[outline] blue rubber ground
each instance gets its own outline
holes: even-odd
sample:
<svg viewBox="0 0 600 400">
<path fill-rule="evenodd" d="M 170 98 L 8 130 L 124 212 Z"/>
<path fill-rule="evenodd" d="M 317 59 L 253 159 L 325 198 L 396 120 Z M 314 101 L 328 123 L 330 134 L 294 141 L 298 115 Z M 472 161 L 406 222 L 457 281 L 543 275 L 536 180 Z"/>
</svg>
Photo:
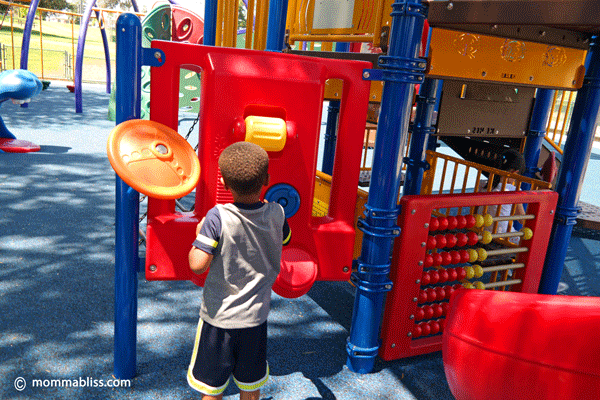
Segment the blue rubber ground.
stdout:
<svg viewBox="0 0 600 400">
<path fill-rule="evenodd" d="M 137 375 L 129 388 L 88 387 L 112 379 L 113 365 L 114 241 L 114 174 L 106 158 L 106 139 L 114 124 L 106 119 L 109 99 L 102 86 L 84 86 L 83 114 L 75 114 L 73 94 L 66 89 L 65 83 L 53 82 L 49 89 L 43 92 L 26 108 L 4 103 L 0 111 L 9 129 L 19 138 L 40 144 L 42 151 L 30 154 L 0 154 L 0 399 L 187 399 L 199 397 L 187 385 L 185 375 L 191 354 L 200 303 L 200 289 L 187 282 L 148 282 L 139 276 L 138 346 Z M 346 368 L 345 343 L 349 333 L 353 302 L 352 288 L 345 283 L 318 282 L 306 296 L 291 301 L 274 295 L 272 312 L 269 318 L 269 356 L 271 378 L 263 390 L 263 399 L 399 399 L 444 400 L 453 398 L 446 383 L 440 352 L 387 363 L 377 360 L 375 372 L 365 375 L 354 374 Z M 579 237 L 572 237 L 563 278 L 568 287 L 566 294 L 600 296 L 600 241 Z M 57 379 L 71 380 L 72 388 L 33 387 L 35 379 L 50 385 Z M 599 177 L 600 152 L 596 148 L 587 175 Z M 581 200 L 600 206 L 600 201 L 589 194 L 587 177 Z M 226 392 L 226 400 L 239 397 L 232 383 Z M 14 389 L 20 376 L 27 385 L 22 392 Z"/>
</svg>

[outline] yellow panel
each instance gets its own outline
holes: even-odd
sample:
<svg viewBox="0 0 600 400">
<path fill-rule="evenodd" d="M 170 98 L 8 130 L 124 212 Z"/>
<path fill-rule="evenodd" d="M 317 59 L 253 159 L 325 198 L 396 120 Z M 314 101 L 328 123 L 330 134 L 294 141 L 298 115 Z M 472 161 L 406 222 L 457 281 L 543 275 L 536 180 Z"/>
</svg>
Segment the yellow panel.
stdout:
<svg viewBox="0 0 600 400">
<path fill-rule="evenodd" d="M 289 31 L 289 41 L 291 45 L 298 41 L 322 41 L 345 42 L 371 42 L 378 48 L 382 27 L 391 25 L 391 13 L 393 0 L 354 0 L 354 7 L 352 17 L 352 26 L 344 28 L 331 26 L 331 27 L 314 28 L 315 15 L 315 1 L 290 0 L 288 4 L 287 23 L 286 27 Z M 336 7 L 332 7 L 333 12 L 340 12 Z"/>
<path fill-rule="evenodd" d="M 439 78 L 451 77 L 540 87 L 572 89 L 579 89 L 583 82 L 586 51 L 582 50 L 538 43 L 435 28 L 432 31 L 429 55 L 430 61 L 428 76 Z"/>
<path fill-rule="evenodd" d="M 282 150 L 285 146 L 287 136 L 286 125 L 285 121 L 279 118 L 264 117 L 258 116 L 248 116 L 245 120 L 246 130 L 245 141 L 257 144 L 267 151 L 277 152 Z"/>
<path fill-rule="evenodd" d="M 324 96 L 326 100 L 339 100 L 341 99 L 343 84 L 341 80 L 337 79 L 331 79 L 326 81 L 325 91 Z M 369 101 L 372 102 L 380 102 L 383 88 L 383 81 L 372 81 L 371 83 Z"/>
</svg>

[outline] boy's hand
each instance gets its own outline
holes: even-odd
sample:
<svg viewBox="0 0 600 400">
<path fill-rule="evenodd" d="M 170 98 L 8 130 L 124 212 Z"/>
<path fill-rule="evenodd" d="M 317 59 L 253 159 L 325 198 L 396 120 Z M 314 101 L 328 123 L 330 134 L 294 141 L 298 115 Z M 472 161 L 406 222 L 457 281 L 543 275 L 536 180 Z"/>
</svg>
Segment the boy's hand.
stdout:
<svg viewBox="0 0 600 400">
<path fill-rule="evenodd" d="M 200 221 L 196 227 L 196 237 L 200 232 L 201 228 L 205 220 L 205 217 L 203 217 L 201 221 Z"/>
</svg>

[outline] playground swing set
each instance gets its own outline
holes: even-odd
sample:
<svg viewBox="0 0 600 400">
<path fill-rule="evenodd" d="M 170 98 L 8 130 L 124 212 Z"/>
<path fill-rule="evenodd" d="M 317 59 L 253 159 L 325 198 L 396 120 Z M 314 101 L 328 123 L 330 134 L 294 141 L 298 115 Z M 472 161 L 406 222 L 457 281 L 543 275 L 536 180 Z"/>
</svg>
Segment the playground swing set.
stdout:
<svg viewBox="0 0 600 400">
<path fill-rule="evenodd" d="M 263 190 L 264 199 L 282 204 L 294 233 L 294 240 L 283 252 L 281 271 L 273 290 L 289 299 L 306 294 L 316 280 L 351 280 L 357 290 L 348 347 L 348 368 L 361 374 L 372 371 L 377 354 L 386 361 L 443 349 L 446 372 L 451 390 L 457 399 L 522 399 L 530 393 L 561 393 L 565 399 L 583 398 L 600 390 L 600 367 L 585 365 L 584 349 L 598 348 L 584 336 L 568 343 L 574 357 L 544 357 L 536 350 L 520 353 L 523 342 L 535 350 L 537 342 L 555 342 L 564 332 L 557 321 L 568 315 L 579 315 L 594 327 L 600 325 L 600 302 L 596 299 L 553 300 L 564 259 L 564 246 L 576 217 L 577 189 L 568 181 L 574 173 L 583 173 L 581 161 L 572 157 L 574 146 L 590 150 L 593 134 L 586 120 L 597 121 L 600 92 L 596 87 L 600 60 L 596 43 L 584 40 L 599 29 L 594 21 L 553 21 L 553 14 L 541 13 L 551 21 L 539 21 L 549 33 L 533 40 L 530 19 L 536 9 L 548 10 L 552 2 L 539 0 L 521 10 L 492 15 L 481 12 L 482 2 L 467 0 L 422 3 L 418 0 L 392 3 L 388 54 L 379 58 L 379 69 L 364 61 L 329 59 L 282 53 L 285 9 L 271 10 L 266 51 L 214 47 L 216 2 L 206 1 L 204 45 L 156 40 L 143 49 L 140 19 L 127 13 L 117 23 L 117 76 L 116 127 L 109 136 L 108 154 L 117 176 L 115 354 L 115 377 L 128 378 L 135 376 L 135 338 L 137 314 L 138 224 L 139 192 L 149 195 L 145 270 L 147 280 L 190 280 L 201 286 L 203 280 L 188 269 L 186 255 L 199 219 L 215 204 L 232 201 L 220 182 L 216 160 L 221 150 L 233 142 L 245 140 L 260 144 L 270 155 L 272 184 Z M 562 167 L 571 173 L 558 176 L 557 191 L 524 189 L 543 188 L 543 183 L 524 176 L 516 192 L 420 194 L 426 168 L 425 151 L 430 136 L 515 135 L 525 137 L 524 153 L 539 154 L 553 88 L 579 91 Z M 321 215 L 314 216 L 315 185 L 325 185 L 316 170 L 322 107 L 329 78 L 343 81 L 338 134 L 334 149 L 330 189 L 320 192 Z M 371 80 L 384 81 L 369 195 L 361 218 L 356 220 L 355 208 Z M 179 102 L 179 73 L 184 67 L 201 75 L 199 133 L 198 154 L 177 133 Z M 400 205 L 401 157 L 408 131 L 414 84 L 421 83 Z M 141 65 L 151 67 L 150 121 L 140 121 Z M 426 14 L 432 27 L 428 59 L 417 57 Z M 175 200 L 195 190 L 195 212 L 175 212 Z M 432 118 L 441 78 L 444 84 L 467 78 L 442 95 L 436 127 Z M 526 216 L 500 215 L 498 205 L 524 203 Z M 516 99 L 526 110 L 513 119 L 503 118 L 506 104 Z M 538 336 L 521 334 L 526 315 L 535 316 Z M 498 223 L 522 220 L 521 231 L 498 232 Z M 501 174 L 502 187 L 518 176 L 489 168 L 489 179 Z M 459 121 L 447 111 L 459 104 L 472 119 Z M 497 347 L 493 332 L 521 332 Z M 495 98 L 503 84 L 524 97 Z M 476 368 L 502 371 L 492 385 Z M 457 30 L 457 25 L 473 14 L 488 18 Z M 362 231 L 360 256 L 354 260 L 355 230 Z M 518 385 L 503 385 L 515 372 L 523 378 Z M 475 208 L 496 206 L 497 214 L 477 213 Z M 522 34 L 505 25 L 510 20 L 524 27 Z M 536 388 L 539 375 L 544 374 L 544 392 Z M 528 173 L 535 172 L 534 157 L 528 157 Z M 590 6 L 589 0 L 570 4 L 574 8 Z M 579 25 L 594 26 L 586 32 L 572 28 Z M 490 1 L 499 8 L 511 2 Z M 484 356 L 497 351 L 493 362 Z M 542 88 L 534 92 L 513 88 Z M 548 242 L 557 244 L 547 254 Z M 493 34 L 486 31 L 496 21 Z M 519 237 L 518 245 L 507 241 Z M 487 307 L 471 307 L 479 302 Z"/>
</svg>

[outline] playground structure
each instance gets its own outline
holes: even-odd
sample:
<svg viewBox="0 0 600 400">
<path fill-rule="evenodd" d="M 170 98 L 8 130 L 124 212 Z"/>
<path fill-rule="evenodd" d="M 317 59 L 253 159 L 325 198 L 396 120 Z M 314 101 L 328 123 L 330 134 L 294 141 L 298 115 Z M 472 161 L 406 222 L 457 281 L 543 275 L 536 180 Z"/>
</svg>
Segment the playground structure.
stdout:
<svg viewBox="0 0 600 400">
<path fill-rule="evenodd" d="M 16 104 L 22 104 L 41 92 L 43 86 L 40 80 L 33 74 L 26 70 L 8 70 L 0 73 L 0 104 L 10 99 Z M 0 152 L 34 152 L 40 150 L 40 146 L 28 141 L 18 140 L 8 129 L 0 116 Z"/>
<path fill-rule="evenodd" d="M 498 193 L 477 194 L 470 196 L 454 194 L 443 196 L 434 196 L 430 199 L 409 197 L 421 193 L 422 178 L 426 168 L 425 151 L 429 139 L 432 134 L 444 135 L 444 131 L 438 132 L 434 129 L 432 116 L 440 82 L 432 78 L 460 78 L 460 73 L 442 72 L 448 61 L 450 66 L 460 66 L 466 68 L 471 55 L 475 54 L 472 50 L 472 43 L 462 47 L 471 50 L 463 53 L 458 63 L 448 54 L 448 60 L 435 60 L 435 40 L 431 47 L 434 51 L 428 61 L 417 57 L 421 40 L 421 29 L 427 9 L 417 0 L 405 2 L 394 2 L 388 54 L 379 59 L 380 69 L 365 69 L 364 63 L 358 74 L 367 80 L 380 79 L 385 81 L 381 97 L 381 109 L 375 142 L 374 157 L 369 195 L 365 205 L 364 218 L 357 223 L 363 234 L 360 257 L 354 262 L 355 273 L 351 275 L 357 291 L 352 324 L 348 346 L 348 365 L 352 371 L 364 373 L 372 370 L 376 354 L 387 354 L 388 348 L 396 348 L 398 331 L 403 337 L 399 354 L 390 353 L 386 356 L 393 357 L 420 354 L 421 350 L 406 350 L 425 344 L 432 344 L 427 351 L 440 346 L 441 338 L 431 331 L 443 329 L 443 323 L 437 320 L 444 312 L 442 304 L 419 304 L 419 296 L 423 303 L 432 303 L 439 298 L 446 298 L 446 288 L 432 282 L 432 277 L 437 276 L 438 283 L 442 268 L 449 277 L 455 274 L 459 282 L 459 270 L 467 273 L 466 266 L 441 268 L 445 258 L 451 257 L 447 265 L 455 264 L 452 252 L 433 251 L 437 246 L 432 244 L 429 233 L 433 215 L 439 225 L 444 218 L 455 217 L 458 229 L 458 216 L 473 215 L 473 211 L 450 214 L 450 210 L 456 207 L 472 207 L 476 205 L 512 204 L 523 202 L 528 204 L 528 216 L 525 228 L 530 229 L 521 232 L 522 240 L 539 243 L 542 248 L 548 247 L 545 243 L 552 243 L 542 271 L 540 262 L 543 257 L 534 262 L 528 259 L 534 246 L 507 247 L 508 252 L 517 253 L 516 263 L 511 261 L 500 268 L 496 266 L 478 268 L 471 264 L 478 260 L 468 250 L 469 260 L 457 250 L 462 265 L 468 263 L 474 275 L 490 274 L 496 277 L 472 285 L 492 289 L 500 287 L 533 292 L 555 293 L 565 257 L 566 244 L 577 216 L 578 189 L 589 155 L 600 103 L 600 94 L 596 86 L 599 60 L 595 41 L 585 41 L 589 32 L 579 32 L 574 21 L 566 25 L 575 32 L 570 37 L 564 30 L 557 36 L 553 33 L 548 40 L 562 40 L 562 46 L 570 45 L 563 37 L 586 44 L 576 46 L 577 51 L 571 53 L 576 62 L 563 67 L 562 77 L 569 77 L 558 83 L 554 82 L 553 74 L 538 74 L 536 70 L 529 70 L 510 60 L 487 57 L 489 65 L 475 67 L 470 79 L 480 81 L 514 85 L 511 80 L 519 76 L 519 87 L 544 87 L 537 90 L 535 102 L 531 96 L 528 103 L 523 101 L 532 110 L 530 123 L 525 124 L 525 132 L 518 130 L 517 135 L 523 139 L 529 174 L 536 172 L 537 160 L 547 124 L 553 92 L 550 88 L 575 89 L 581 85 L 576 101 L 560 173 L 556 183 L 557 194 L 540 192 Z M 117 82 L 119 99 L 116 104 L 123 105 L 123 110 L 117 109 L 117 123 L 133 118 L 139 118 L 140 111 L 139 94 L 141 90 L 141 64 L 151 64 L 160 76 L 165 65 L 172 62 L 181 66 L 183 61 L 169 61 L 180 56 L 181 48 L 197 54 L 197 63 L 213 51 L 217 58 L 229 56 L 238 62 L 232 65 L 259 66 L 255 71 L 264 71 L 264 65 L 273 60 L 272 67 L 279 68 L 287 62 L 296 61 L 301 64 L 311 62 L 321 65 L 322 70 L 331 63 L 325 60 L 302 58 L 274 53 L 241 53 L 224 50 L 208 50 L 179 43 L 154 42 L 152 50 L 142 49 L 139 20 L 125 14 L 120 20 L 118 46 Z M 137 268 L 137 234 L 138 194 L 117 178 L 117 228 L 116 282 L 115 357 L 115 376 L 130 377 L 135 375 L 135 357 L 136 285 L 135 272 Z M 246 118 L 258 110 L 259 116 L 287 120 L 287 113 L 282 113 L 280 105 L 269 107 L 271 101 L 284 102 L 288 101 L 275 95 L 273 99 L 264 96 L 264 103 L 251 106 L 239 103 L 233 108 L 244 122 L 230 116 L 229 122 L 223 121 L 215 129 L 220 132 L 228 132 L 219 134 L 205 146 L 199 147 L 202 168 L 214 171 L 206 171 L 204 181 L 212 183 L 213 187 L 198 189 L 196 195 L 196 212 L 200 215 L 215 201 L 228 201 L 224 198 L 217 198 L 219 191 L 215 184 L 214 164 L 204 162 L 214 157 L 216 138 L 222 138 L 242 140 L 247 137 L 242 134 Z M 358 169 L 360 150 L 363 134 L 357 138 L 340 127 L 340 136 L 334 149 L 344 146 L 356 146 L 357 150 L 350 151 L 350 159 L 338 160 L 338 151 L 334 153 L 332 185 L 342 176 L 351 175 L 347 182 L 355 195 L 358 183 Z M 509 37 L 513 41 L 503 41 L 498 43 L 516 45 L 506 52 L 512 55 L 526 39 L 512 31 L 495 33 L 489 41 L 485 34 L 465 34 L 464 30 L 452 33 L 445 27 L 437 37 L 440 42 L 464 44 L 464 40 L 474 40 L 471 35 L 476 36 L 477 40 L 492 42 L 497 39 L 496 34 Z M 379 346 L 379 328 L 381 324 L 385 292 L 409 286 L 416 296 L 412 298 L 402 298 L 396 293 L 389 296 L 394 306 L 404 307 L 399 313 L 404 320 L 393 329 L 385 323 L 390 322 L 389 316 L 383 319 L 385 348 Z M 157 218 L 153 229 L 171 224 L 192 225 L 199 219 L 175 215 L 173 201 L 152 201 L 152 207 L 149 203 L 149 216 Z M 454 9 L 459 15 L 457 24 L 468 15 L 463 6 L 477 7 L 477 1 L 456 1 L 451 8 L 445 2 L 429 3 L 429 22 L 434 31 L 447 20 L 441 16 Z M 413 85 L 421 82 L 417 105 L 415 121 L 412 127 L 411 145 L 406 162 L 406 173 L 400 209 L 396 205 L 401 184 L 401 158 L 407 139 L 413 94 Z M 467 129 L 463 123 L 446 125 L 446 135 L 458 135 L 477 134 L 494 136 L 502 132 L 495 126 L 490 126 L 478 121 L 468 121 Z M 171 89 L 162 107 L 165 112 L 155 110 L 151 101 L 151 118 L 155 119 L 155 112 L 163 124 L 173 127 L 177 127 L 177 97 Z M 213 44 L 216 9 L 214 2 L 206 2 L 205 44 Z M 280 50 L 283 46 L 283 35 L 281 31 L 281 19 L 286 10 L 280 9 L 279 15 L 269 19 L 269 33 L 273 32 L 275 47 L 268 50 Z M 443 236 L 446 241 L 459 241 L 459 233 L 463 233 L 467 238 L 467 245 L 474 246 L 481 240 L 488 241 L 483 232 L 474 239 L 469 239 L 469 232 L 448 232 Z M 340 211 L 338 200 L 340 186 L 332 186 L 332 195 L 327 213 L 330 218 Z M 524 27 L 536 22 L 542 25 L 564 25 L 564 21 L 541 21 L 524 19 L 523 15 L 510 15 Z M 148 255 L 153 249 L 171 257 L 171 247 L 163 246 L 158 234 L 152 245 L 147 246 Z M 203 84 L 202 97 L 208 91 L 214 95 L 214 77 L 209 73 Z M 550 45 L 538 48 L 537 57 L 532 57 L 534 61 L 551 55 L 547 50 L 556 48 L 557 44 Z M 399 261 L 400 246 L 404 246 L 402 253 L 413 251 L 408 265 Z M 413 226 L 420 226 L 419 235 L 423 235 L 423 240 L 413 240 L 408 237 Z M 514 280 L 505 278 L 498 280 L 496 272 L 514 270 Z M 438 123 L 443 122 L 444 112 L 450 101 L 446 98 L 439 110 Z M 309 189 L 299 191 L 301 200 L 313 191 L 306 182 L 301 181 L 302 186 Z M 223 68 L 224 62 L 216 63 L 227 72 L 223 77 L 235 76 L 235 67 Z M 324 82 L 320 81 L 313 86 L 323 101 Z M 314 162 L 302 176 L 308 179 L 308 174 L 314 174 L 309 182 L 315 184 Z M 494 63 L 505 66 L 500 75 L 488 67 Z M 148 275 L 158 270 L 159 264 L 147 264 Z M 550 2 L 533 1 L 531 7 L 547 7 Z M 502 107 L 485 108 L 494 115 L 502 112 Z M 477 87 L 476 93 L 481 93 L 481 86 L 474 86 L 470 81 L 457 86 Z M 342 93 L 342 104 L 349 99 L 346 84 Z M 288 187 L 285 201 L 297 197 Z M 479 106 L 486 106 L 485 99 L 469 97 L 468 100 L 480 101 Z M 345 239 L 343 248 L 345 253 L 350 253 L 352 248 Z M 314 218 L 305 212 L 297 215 L 304 220 Z M 345 224 L 349 224 L 347 206 L 343 212 Z M 407 214 L 413 210 L 419 219 L 413 221 Z M 335 279 L 341 279 L 346 276 L 337 269 Z M 483 252 L 473 249 L 478 258 L 485 258 Z M 341 143 L 348 136 L 357 143 Z M 586 74 L 584 79 L 581 71 L 586 58 Z M 261 75 L 255 76 L 248 74 L 254 79 L 266 82 Z M 176 76 L 172 66 L 164 70 L 170 71 L 170 77 Z M 350 87 L 359 83 L 348 77 L 345 82 L 351 82 Z M 584 26 L 596 26 L 594 21 L 585 21 Z M 578 2 L 580 7 L 589 6 L 590 2 Z M 438 254 L 442 261 L 437 265 L 434 254 Z M 339 161 L 351 167 L 341 169 Z M 557 215 L 550 229 L 551 215 Z M 523 55 L 524 64 L 533 62 Z M 314 152 L 314 142 L 312 138 L 308 141 Z M 479 28 L 486 26 L 491 21 L 485 20 Z M 522 123 L 522 116 L 515 120 L 515 124 Z M 123 66 L 123 74 L 120 79 L 119 66 Z M 180 232 L 193 238 L 184 228 Z M 393 308 L 386 307 L 386 314 L 392 312 Z M 411 280 L 403 281 L 405 272 Z M 315 154 L 305 160 L 314 161 Z M 493 1 L 497 5 L 503 5 L 502 1 Z M 428 275 L 430 287 L 424 281 Z M 183 271 L 186 267 L 180 265 L 178 270 Z M 401 41 L 393 40 L 399 37 L 406 39 Z M 389 254 L 395 254 L 390 263 Z M 555 65 L 544 65 L 550 69 Z M 159 261 L 165 264 L 165 257 Z M 500 19 L 497 24 L 507 21 Z M 430 314 L 434 318 L 424 318 Z M 420 323 L 418 330 L 415 321 Z M 345 122 L 342 116 L 340 124 Z M 151 84 L 155 85 L 154 76 Z M 435 67 L 432 74 L 431 65 Z M 525 182 L 530 185 L 536 182 Z M 458 99 L 463 95 L 459 92 Z M 272 90 L 268 94 L 277 92 Z"/>
</svg>

